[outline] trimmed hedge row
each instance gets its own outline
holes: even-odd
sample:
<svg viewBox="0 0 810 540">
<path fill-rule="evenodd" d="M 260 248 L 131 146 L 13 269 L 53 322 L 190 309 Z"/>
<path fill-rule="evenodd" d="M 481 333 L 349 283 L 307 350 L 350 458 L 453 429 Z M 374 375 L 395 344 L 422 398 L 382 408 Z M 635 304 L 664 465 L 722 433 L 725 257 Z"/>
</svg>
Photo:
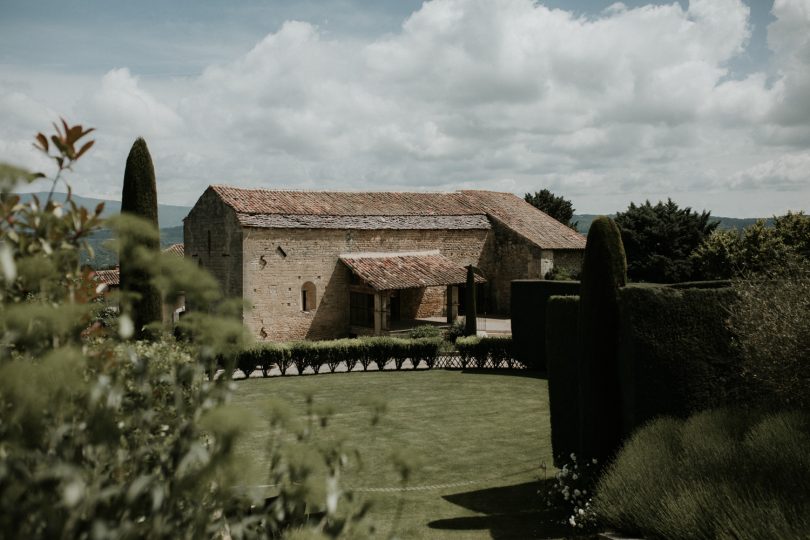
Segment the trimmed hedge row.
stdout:
<svg viewBox="0 0 810 540">
<path fill-rule="evenodd" d="M 406 359 L 412 359 L 415 366 L 424 361 L 429 369 L 434 366 L 442 343 L 442 338 L 428 338 L 408 339 L 385 337 L 370 337 L 366 338 L 320 341 L 301 341 L 286 343 L 265 343 L 241 352 L 237 357 L 235 367 L 247 376 L 258 368 L 266 378 L 273 365 L 277 365 L 283 376 L 293 366 L 300 375 L 308 368 L 314 373 L 318 373 L 325 368 L 333 372 L 343 363 L 350 372 L 359 364 L 364 371 L 374 362 L 381 371 L 389 360 L 393 360 L 396 369 L 401 369 Z"/>
<path fill-rule="evenodd" d="M 621 290 L 619 296 L 621 318 L 619 363 L 623 406 L 623 427 L 626 435 L 653 418 L 664 415 L 685 417 L 695 412 L 731 403 L 743 403 L 752 392 L 741 376 L 740 359 L 733 346 L 731 334 L 725 325 L 728 306 L 735 300 L 731 288 L 704 288 L 642 287 L 630 285 Z"/>
<path fill-rule="evenodd" d="M 529 369 L 547 370 L 547 358 L 545 350 L 546 307 L 549 297 L 556 296 L 578 295 L 580 290 L 580 281 L 527 280 L 512 280 L 511 285 L 511 325 L 513 340 L 513 347 L 515 358 Z"/>
<path fill-rule="evenodd" d="M 469 336 L 456 339 L 456 346 L 459 352 L 462 369 L 470 368 L 501 367 L 504 362 L 510 369 L 514 366 L 513 353 L 513 340 L 510 336 L 496 337 L 487 337 Z"/>
<path fill-rule="evenodd" d="M 578 330 L 579 296 L 551 296 L 546 305 L 546 337 L 545 344 L 548 361 L 548 385 L 552 446 L 555 466 L 559 468 L 570 462 L 569 454 L 579 454 L 579 411 L 578 346 Z"/>
<path fill-rule="evenodd" d="M 753 403 L 763 390 L 741 375 L 741 359 L 725 322 L 728 308 L 735 299 L 733 290 L 714 283 L 689 288 L 673 287 L 668 285 L 632 284 L 619 289 L 619 344 L 617 372 L 619 384 L 617 397 L 621 404 L 621 436 L 626 437 L 654 418 L 665 416 L 686 417 L 698 411 L 730 405 Z M 581 390 L 582 378 L 578 367 L 581 341 L 576 331 L 578 320 L 576 297 L 553 297 L 548 301 L 546 316 L 546 345 L 553 453 L 556 460 L 573 452 L 584 455 L 588 451 L 582 447 Z"/>
</svg>

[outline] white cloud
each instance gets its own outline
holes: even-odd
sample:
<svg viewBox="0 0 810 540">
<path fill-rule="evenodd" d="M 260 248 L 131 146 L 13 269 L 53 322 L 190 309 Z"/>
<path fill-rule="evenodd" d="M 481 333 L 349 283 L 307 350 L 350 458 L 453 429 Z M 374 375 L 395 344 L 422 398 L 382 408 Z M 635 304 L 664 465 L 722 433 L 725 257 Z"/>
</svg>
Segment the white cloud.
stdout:
<svg viewBox="0 0 810 540">
<path fill-rule="evenodd" d="M 810 151 L 790 154 L 785 154 L 773 159 L 758 164 L 746 170 L 740 172 L 734 176 L 734 186 L 759 190 L 795 191 L 800 188 L 808 188 L 808 171 L 810 171 Z"/>
<path fill-rule="evenodd" d="M 749 9 L 741 0 L 691 0 L 687 10 L 676 3 L 631 8 L 618 2 L 599 14 L 582 17 L 527 0 L 432 0 L 408 17 L 399 32 L 378 37 L 334 38 L 310 23 L 289 21 L 233 61 L 210 66 L 197 77 L 171 81 L 171 92 L 155 80 L 140 80 L 125 68 L 108 71 L 94 90 L 76 98 L 78 119 L 98 127 L 100 142 L 95 164 L 87 167 L 87 186 L 103 184 L 115 193 L 129 146 L 137 135 L 146 135 L 155 159 L 161 192 L 172 202 L 192 203 L 208 183 L 315 188 L 408 189 L 505 188 L 519 193 L 549 186 L 570 197 L 581 210 L 613 211 L 603 201 L 685 196 L 694 207 L 707 196 L 727 213 L 739 213 L 723 189 L 758 189 L 777 177 L 778 187 L 810 196 L 807 171 L 780 172 L 810 135 L 810 1 L 776 0 L 768 40 L 773 50 L 773 80 L 758 72 L 739 80 L 729 77 L 728 62 L 745 51 L 750 36 Z M 0 92 L 0 111 L 15 104 Z"/>
<path fill-rule="evenodd" d="M 148 137 L 165 137 L 176 133 L 182 125 L 182 120 L 173 109 L 140 87 L 138 78 L 132 75 L 127 68 L 112 69 L 102 77 L 98 89 L 82 99 L 78 105 L 78 114 L 87 119 L 88 123 L 105 126 L 108 131 L 120 134 L 130 134 L 134 133 Z"/>
</svg>

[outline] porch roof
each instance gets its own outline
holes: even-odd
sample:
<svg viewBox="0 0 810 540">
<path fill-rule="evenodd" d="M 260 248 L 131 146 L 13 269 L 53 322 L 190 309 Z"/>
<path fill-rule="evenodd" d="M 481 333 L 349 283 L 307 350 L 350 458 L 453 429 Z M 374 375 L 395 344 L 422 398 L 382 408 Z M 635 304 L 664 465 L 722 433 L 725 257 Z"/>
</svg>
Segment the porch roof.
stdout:
<svg viewBox="0 0 810 540">
<path fill-rule="evenodd" d="M 340 260 L 357 276 L 374 289 L 380 291 L 462 284 L 466 282 L 466 269 L 440 254 L 438 250 L 418 252 L 369 253 L 350 253 L 341 255 Z M 484 278 L 475 275 L 476 282 L 484 282 Z"/>
</svg>

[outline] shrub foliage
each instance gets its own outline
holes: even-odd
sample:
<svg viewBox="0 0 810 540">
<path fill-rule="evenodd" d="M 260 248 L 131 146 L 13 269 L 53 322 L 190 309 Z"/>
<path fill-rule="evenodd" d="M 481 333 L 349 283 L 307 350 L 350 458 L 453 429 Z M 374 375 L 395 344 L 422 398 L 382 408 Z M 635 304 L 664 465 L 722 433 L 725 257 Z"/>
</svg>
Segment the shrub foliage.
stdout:
<svg viewBox="0 0 810 540">
<path fill-rule="evenodd" d="M 580 448 L 578 455 L 587 459 L 596 458 L 603 464 L 619 446 L 621 433 L 621 406 L 618 367 L 618 326 L 619 322 L 618 291 L 626 283 L 626 262 L 619 229 L 609 217 L 599 217 L 594 220 L 589 230 L 582 268 L 578 323 L 580 351 L 578 367 L 579 388 Z"/>
<path fill-rule="evenodd" d="M 722 409 L 700 413 L 686 420 L 667 418 L 658 419 L 638 431 L 625 446 L 596 486 L 595 509 L 604 526 L 635 536 L 657 538 L 805 538 L 810 530 L 810 483 L 810 418 L 804 413 L 786 412 L 762 415 L 731 409 Z"/>
<path fill-rule="evenodd" d="M 810 263 L 798 259 L 784 267 L 775 269 L 767 274 L 750 275 L 745 279 L 737 279 L 732 283 L 736 297 L 729 310 L 728 326 L 735 338 L 735 343 L 743 361 L 743 373 L 752 386 L 763 386 L 768 391 L 762 394 L 772 405 L 792 407 L 810 408 Z"/>
<path fill-rule="evenodd" d="M 663 286 L 627 286 L 619 293 L 622 323 L 621 331 L 620 367 L 624 413 L 624 431 L 628 434 L 637 427 L 656 417 L 666 415 L 683 417 L 705 409 L 747 400 L 751 393 L 740 377 L 740 359 L 732 344 L 732 336 L 725 324 L 728 310 L 735 300 L 734 292 L 731 288 L 701 289 L 694 288 L 680 289 Z"/>
<path fill-rule="evenodd" d="M 161 299 L 159 293 L 151 282 L 151 274 L 149 266 L 160 246 L 158 218 L 158 205 L 155 173 L 151 157 L 145 141 L 139 137 L 134 143 L 127 158 L 124 177 L 121 207 L 121 213 L 141 218 L 153 226 L 138 229 L 144 233 L 139 235 L 131 234 L 119 237 L 127 240 L 119 246 L 120 281 L 121 287 L 121 307 L 133 320 L 136 336 L 143 337 L 145 326 L 161 322 L 162 312 Z"/>
<path fill-rule="evenodd" d="M 511 325 L 515 358 L 529 368 L 546 371 L 547 365 L 545 340 L 546 336 L 546 308 L 548 299 L 554 295 L 579 295 L 580 282 L 574 281 L 524 280 L 512 280 L 511 285 Z"/>
<path fill-rule="evenodd" d="M 627 275 L 633 281 L 661 283 L 671 283 L 693 279 L 693 262 L 690 258 L 691 253 L 718 227 L 719 221 L 712 221 L 709 212 L 694 213 L 689 207 L 681 208 L 670 199 L 666 203 L 660 202 L 654 205 L 648 201 L 640 205 L 631 204 L 625 212 L 619 212 L 615 218 L 620 230 L 627 256 Z"/>
<path fill-rule="evenodd" d="M 509 368 L 513 367 L 512 341 L 511 337 L 492 337 L 468 336 L 457 339 L 456 344 L 459 354 L 462 368 L 473 368 L 500 367 L 505 366 Z"/>
<path fill-rule="evenodd" d="M 338 441 L 313 444 L 317 431 L 290 427 L 274 407 L 267 416 L 278 436 L 270 450 L 270 477 L 277 490 L 273 501 L 258 500 L 234 489 L 234 443 L 248 424 L 246 414 L 229 407 L 231 383 L 225 376 L 211 381 L 206 375 L 219 357 L 228 365 L 250 343 L 235 309 L 223 301 L 213 279 L 195 265 L 175 258 L 153 257 L 148 282 L 166 298 L 181 291 L 206 310 L 183 317 L 179 343 L 167 335 L 152 343 L 131 341 L 133 321 L 110 312 L 104 290 L 78 265 L 87 238 L 100 224 L 101 205 L 93 213 L 76 206 L 69 195 L 65 205 L 48 200 L 22 206 L 6 178 L 0 184 L 0 271 L 0 498 L 0 531 L 21 538 L 274 538 L 299 529 L 313 537 L 359 536 L 364 507 L 350 502 L 351 496 L 338 488 L 341 470 L 354 453 Z M 64 123 L 53 137 L 37 136 L 37 146 L 52 157 L 60 169 L 53 182 L 89 148 L 88 142 L 77 150 L 76 142 L 89 131 Z M 123 218 L 116 228 L 119 246 L 129 242 L 128 234 L 154 235 L 141 220 Z M 306 454 L 282 442 L 289 439 L 310 448 Z M 33 177 L 14 173 L 15 179 Z"/>
<path fill-rule="evenodd" d="M 567 462 L 569 455 L 579 452 L 579 400 L 578 349 L 575 345 L 578 339 L 579 296 L 552 296 L 548 301 L 546 308 L 545 346 L 548 363 L 548 384 L 552 448 L 555 465 L 561 467 Z"/>
</svg>

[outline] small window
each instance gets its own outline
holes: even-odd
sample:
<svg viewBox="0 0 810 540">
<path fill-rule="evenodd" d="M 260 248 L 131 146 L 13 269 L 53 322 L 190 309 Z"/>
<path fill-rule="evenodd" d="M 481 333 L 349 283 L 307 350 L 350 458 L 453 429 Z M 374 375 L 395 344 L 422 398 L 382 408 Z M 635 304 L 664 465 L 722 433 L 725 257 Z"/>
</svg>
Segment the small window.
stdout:
<svg viewBox="0 0 810 540">
<path fill-rule="evenodd" d="M 315 285 L 311 282 L 306 282 L 301 289 L 301 301 L 302 311 L 308 312 L 314 310 L 316 307 L 316 289 Z"/>
</svg>

